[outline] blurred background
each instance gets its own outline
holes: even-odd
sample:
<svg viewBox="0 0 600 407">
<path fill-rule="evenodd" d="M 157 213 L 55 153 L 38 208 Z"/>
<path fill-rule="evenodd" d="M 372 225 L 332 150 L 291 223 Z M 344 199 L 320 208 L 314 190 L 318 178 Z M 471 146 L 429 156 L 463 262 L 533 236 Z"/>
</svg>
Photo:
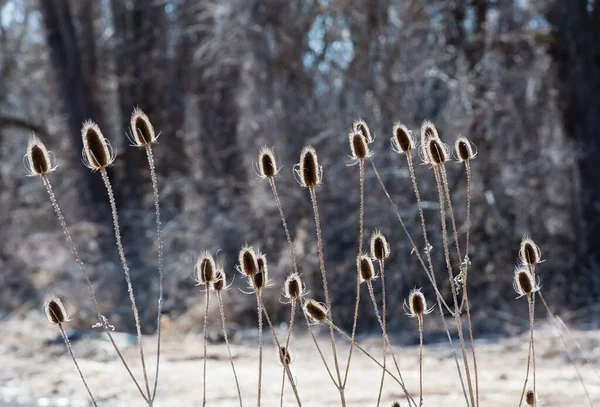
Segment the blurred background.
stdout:
<svg viewBox="0 0 600 407">
<path fill-rule="evenodd" d="M 542 249 L 545 260 L 539 271 L 546 297 L 574 318 L 593 310 L 599 296 L 600 199 L 598 135 L 600 130 L 600 4 L 593 0 L 219 0 L 1 0 L 0 9 L 0 315 L 7 317 L 37 311 L 45 294 L 59 293 L 70 305 L 76 327 L 89 327 L 95 317 L 83 278 L 67 246 L 40 179 L 26 177 L 22 162 L 29 136 L 35 132 L 56 155 L 59 169 L 49 176 L 107 316 L 120 330 L 131 330 L 133 323 L 113 235 L 108 203 L 100 176 L 81 164 L 81 125 L 87 118 L 96 121 L 119 154 L 110 172 L 120 211 L 123 235 L 146 334 L 154 331 L 158 291 L 157 252 L 151 184 L 144 151 L 128 146 L 128 121 L 134 106 L 143 108 L 161 135 L 155 151 L 160 188 L 166 252 L 166 314 L 184 330 L 201 331 L 203 301 L 191 276 L 200 250 L 218 252 L 232 281 L 238 250 L 245 243 L 255 244 L 268 254 L 274 287 L 264 296 L 276 319 L 283 320 L 285 307 L 279 303 L 281 283 L 291 268 L 283 230 L 268 184 L 258 179 L 253 168 L 260 146 L 273 146 L 282 169 L 277 183 L 298 254 L 300 270 L 313 296 L 321 296 L 314 224 L 309 196 L 293 179 L 292 168 L 306 142 L 316 147 L 324 168 L 324 184 L 317 192 L 322 214 L 325 251 L 336 319 L 348 325 L 354 300 L 358 223 L 358 167 L 349 167 L 347 136 L 354 118 L 363 117 L 376 135 L 374 159 L 416 242 L 421 242 L 420 225 L 405 160 L 388 147 L 393 123 L 399 119 L 416 132 L 424 119 L 433 120 L 445 142 L 452 144 L 459 132 L 474 142 L 479 152 L 473 166 L 473 209 L 470 290 L 477 334 L 503 330 L 506 322 L 528 315 L 526 307 L 515 304 L 511 279 L 521 235 L 530 234 Z M 366 169 L 366 233 L 380 228 L 390 241 L 393 253 L 388 265 L 390 328 L 401 328 L 406 320 L 399 306 L 414 285 L 432 291 L 370 169 Z M 439 275 L 444 272 L 436 191 L 431 170 L 419 165 L 417 171 Z M 246 284 L 238 275 L 227 299 L 230 319 L 240 324 L 255 324 L 254 301 L 236 290 Z M 463 166 L 452 162 L 448 170 L 459 226 L 464 233 L 466 181 Z M 367 301 L 363 302 L 360 329 L 375 329 L 377 321 Z"/>
</svg>

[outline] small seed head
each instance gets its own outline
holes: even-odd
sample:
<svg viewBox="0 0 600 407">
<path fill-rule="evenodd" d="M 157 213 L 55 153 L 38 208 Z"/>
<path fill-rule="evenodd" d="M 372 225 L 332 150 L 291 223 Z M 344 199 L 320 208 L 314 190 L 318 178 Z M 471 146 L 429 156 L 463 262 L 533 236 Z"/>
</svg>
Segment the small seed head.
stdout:
<svg viewBox="0 0 600 407">
<path fill-rule="evenodd" d="M 427 305 L 425 297 L 421 291 L 421 289 L 413 289 L 410 293 L 408 299 L 408 306 L 405 302 L 405 310 L 409 316 L 414 317 L 420 317 L 431 312 L 431 309 L 427 310 Z"/>
<path fill-rule="evenodd" d="M 226 275 L 222 267 L 218 266 L 217 268 L 215 281 L 213 283 L 213 288 L 218 292 L 220 292 L 227 287 Z"/>
<path fill-rule="evenodd" d="M 536 291 L 537 289 L 534 279 L 532 275 L 528 269 L 524 267 L 520 267 L 515 270 L 514 281 L 514 289 L 520 296 L 524 296 Z"/>
<path fill-rule="evenodd" d="M 288 349 L 284 346 L 280 346 L 279 349 L 279 354 L 281 363 L 285 365 L 289 365 L 292 363 L 292 359 Z"/>
<path fill-rule="evenodd" d="M 302 149 L 299 163 L 296 170 L 296 173 L 298 180 L 302 187 L 307 188 L 311 188 L 320 185 L 322 181 L 322 167 L 319 165 L 316 150 L 311 146 L 307 146 Z"/>
<path fill-rule="evenodd" d="M 362 135 L 366 143 L 369 143 L 373 142 L 374 138 L 373 138 L 369 128 L 365 121 L 361 119 L 356 119 L 353 124 L 353 131 Z"/>
<path fill-rule="evenodd" d="M 259 175 L 262 179 L 267 178 L 271 179 L 277 174 L 277 170 L 275 157 L 274 153 L 272 149 L 267 147 L 260 148 L 258 165 Z"/>
<path fill-rule="evenodd" d="M 95 171 L 105 168 L 113 163 L 115 157 L 109 142 L 104 137 L 100 129 L 97 124 L 89 120 L 84 123 L 82 128 L 83 150 L 83 159 L 86 166 Z"/>
<path fill-rule="evenodd" d="M 541 262 L 541 252 L 539 248 L 531 238 L 526 237 L 522 239 L 520 246 L 519 256 L 521 263 L 527 265 L 535 265 Z"/>
<path fill-rule="evenodd" d="M 455 143 L 455 152 L 456 156 L 460 162 L 470 161 L 476 156 L 473 150 L 471 142 L 466 138 L 460 135 Z"/>
<path fill-rule="evenodd" d="M 202 253 L 197 262 L 196 269 L 197 275 L 197 279 L 201 284 L 208 285 L 214 283 L 216 280 L 217 274 L 217 270 L 214 259 L 209 252 Z"/>
<path fill-rule="evenodd" d="M 392 406 L 393 407 L 400 407 L 400 403 L 398 402 L 394 402 Z"/>
<path fill-rule="evenodd" d="M 369 149 L 367 142 L 361 133 L 357 132 L 351 132 L 349 135 L 349 140 L 351 151 L 352 158 L 356 160 L 362 160 L 370 154 Z"/>
<path fill-rule="evenodd" d="M 396 151 L 400 153 L 407 153 L 412 150 L 415 146 L 414 140 L 410 131 L 404 124 L 398 122 L 393 125 L 393 131 L 392 144 Z"/>
<path fill-rule="evenodd" d="M 286 279 L 284 286 L 284 295 L 287 299 L 292 300 L 297 300 L 301 297 L 304 290 L 302 284 L 300 277 L 297 273 L 291 273 Z"/>
<path fill-rule="evenodd" d="M 305 301 L 304 306 L 305 313 L 307 313 L 312 320 L 317 323 L 325 321 L 327 317 L 327 311 L 323 305 L 313 299 L 309 299 Z"/>
<path fill-rule="evenodd" d="M 48 321 L 52 324 L 60 324 L 64 322 L 69 320 L 68 315 L 65 308 L 60 299 L 56 297 L 52 297 L 44 303 L 44 312 Z"/>
<path fill-rule="evenodd" d="M 36 137 L 32 136 L 28 142 L 27 151 L 25 158 L 25 166 L 30 175 L 35 176 L 41 176 L 56 169 L 53 165 L 50 153 L 47 150 L 44 144 Z"/>
<path fill-rule="evenodd" d="M 536 395 L 534 391 L 532 390 L 527 390 L 526 395 L 526 401 L 527 405 L 532 406 L 534 406 L 536 402 Z"/>
<path fill-rule="evenodd" d="M 358 270 L 360 274 L 361 281 L 368 282 L 374 279 L 375 274 L 373 264 L 371 258 L 365 254 L 358 256 L 357 260 L 357 264 Z"/>
<path fill-rule="evenodd" d="M 155 142 L 157 138 L 153 127 L 147 115 L 137 106 L 133 111 L 130 121 L 131 132 L 135 145 L 139 147 L 145 147 Z"/>
<path fill-rule="evenodd" d="M 438 131 L 437 130 L 434 124 L 430 121 L 427 120 L 422 123 L 421 128 L 421 145 L 426 145 L 429 140 L 433 138 L 439 139 Z"/>
<path fill-rule="evenodd" d="M 262 253 L 257 259 L 258 271 L 252 277 L 252 282 L 253 286 L 257 291 L 265 287 L 268 281 L 268 271 L 266 255 Z"/>
<path fill-rule="evenodd" d="M 258 259 L 255 251 L 253 247 L 248 246 L 244 246 L 241 250 L 239 256 L 239 268 L 242 273 L 247 276 L 250 277 L 254 276 L 258 271 Z"/>
<path fill-rule="evenodd" d="M 372 234 L 370 242 L 371 258 L 381 261 L 388 257 L 390 253 L 390 247 L 384 235 L 379 232 L 376 232 Z"/>
<path fill-rule="evenodd" d="M 430 138 L 427 143 L 426 150 L 424 154 L 430 164 L 436 165 L 440 165 L 446 162 L 448 158 L 447 153 L 446 147 L 439 138 Z"/>
</svg>

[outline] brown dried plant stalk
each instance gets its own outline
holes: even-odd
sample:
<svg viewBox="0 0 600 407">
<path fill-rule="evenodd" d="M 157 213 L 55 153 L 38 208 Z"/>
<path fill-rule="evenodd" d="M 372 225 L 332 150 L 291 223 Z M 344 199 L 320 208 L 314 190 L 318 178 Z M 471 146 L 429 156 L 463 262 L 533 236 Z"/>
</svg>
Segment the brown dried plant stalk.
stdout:
<svg viewBox="0 0 600 407">
<path fill-rule="evenodd" d="M 202 405 L 204 406 L 206 405 L 207 385 L 207 353 L 208 331 L 208 317 L 210 298 L 210 292 L 211 290 L 207 285 L 205 293 L 205 310 L 203 326 L 203 401 Z"/>
<path fill-rule="evenodd" d="M 222 326 L 223 334 L 227 349 L 229 358 L 235 381 L 238 398 L 241 407 L 243 407 L 241 392 L 238 378 L 233 360 L 231 349 L 227 332 L 226 321 L 221 291 L 217 290 L 216 293 L 220 314 Z"/>
</svg>

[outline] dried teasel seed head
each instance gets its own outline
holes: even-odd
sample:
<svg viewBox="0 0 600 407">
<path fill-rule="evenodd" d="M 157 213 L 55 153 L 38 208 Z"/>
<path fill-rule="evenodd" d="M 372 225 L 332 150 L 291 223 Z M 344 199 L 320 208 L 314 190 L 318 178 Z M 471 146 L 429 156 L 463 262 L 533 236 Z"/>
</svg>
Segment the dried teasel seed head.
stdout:
<svg viewBox="0 0 600 407">
<path fill-rule="evenodd" d="M 367 282 L 372 281 L 375 275 L 374 268 L 371 258 L 365 254 L 358 256 L 357 261 L 357 267 L 360 274 L 361 281 Z"/>
<path fill-rule="evenodd" d="M 133 110 L 130 122 L 130 128 L 133 140 L 136 146 L 141 147 L 145 147 L 155 142 L 157 138 L 153 127 L 147 115 L 138 107 Z"/>
<path fill-rule="evenodd" d="M 257 258 L 258 271 L 252 276 L 252 284 L 255 289 L 259 290 L 265 287 L 268 281 L 268 269 L 266 255 L 261 253 Z"/>
<path fill-rule="evenodd" d="M 112 164 L 115 158 L 110 144 L 107 139 L 106 140 L 97 124 L 89 120 L 84 123 L 82 129 L 83 151 L 83 159 L 86 166 L 95 171 L 103 169 Z"/>
<path fill-rule="evenodd" d="M 460 162 L 471 161 L 475 156 L 471 142 L 465 137 L 459 136 L 455 143 L 455 153 L 457 158 Z"/>
<path fill-rule="evenodd" d="M 286 279 L 284 285 L 284 296 L 288 299 L 293 300 L 297 300 L 301 297 L 303 292 L 303 288 L 301 280 L 297 273 L 291 273 Z"/>
<path fill-rule="evenodd" d="M 365 139 L 361 133 L 357 132 L 351 132 L 349 135 L 349 142 L 351 151 L 351 155 L 353 159 L 358 160 L 362 160 L 370 154 L 368 145 Z"/>
<path fill-rule="evenodd" d="M 218 266 L 217 268 L 215 280 L 213 283 L 213 288 L 218 292 L 220 292 L 227 287 L 227 282 L 225 273 L 222 267 Z"/>
<path fill-rule="evenodd" d="M 440 165 L 444 163 L 448 160 L 447 151 L 445 146 L 439 138 L 430 138 L 425 147 L 426 149 L 424 154 L 430 164 L 436 165 Z"/>
<path fill-rule="evenodd" d="M 255 275 L 258 271 L 258 259 L 255 251 L 253 247 L 248 246 L 244 246 L 241 250 L 239 256 L 239 269 L 245 276 L 251 277 Z"/>
<path fill-rule="evenodd" d="M 259 152 L 258 170 L 260 178 L 273 178 L 277 174 L 277 170 L 275 157 L 274 153 L 272 149 L 267 147 L 262 147 Z"/>
<path fill-rule="evenodd" d="M 415 148 L 415 144 L 414 140 L 410 131 L 404 124 L 398 122 L 393 125 L 393 131 L 392 144 L 395 150 L 400 153 L 407 153 Z"/>
<path fill-rule="evenodd" d="M 535 265 L 541 262 L 541 252 L 539 248 L 532 239 L 528 237 L 524 237 L 521 242 L 520 247 L 519 254 L 519 258 L 522 264 L 529 265 Z"/>
<path fill-rule="evenodd" d="M 427 120 L 422 123 L 420 130 L 421 134 L 421 145 L 426 145 L 429 140 L 433 138 L 438 139 L 439 139 L 438 131 L 437 130 L 434 124 L 430 121 Z"/>
<path fill-rule="evenodd" d="M 32 136 L 29 140 L 26 154 L 24 158 L 25 165 L 27 170 L 31 176 L 42 176 L 54 170 L 53 162 L 51 154 L 47 150 L 44 144 L 36 137 Z"/>
<path fill-rule="evenodd" d="M 304 304 L 304 310 L 307 315 L 315 322 L 322 322 L 326 320 L 327 316 L 327 311 L 323 305 L 313 299 L 307 299 Z"/>
<path fill-rule="evenodd" d="M 400 403 L 398 402 L 394 402 L 392 406 L 393 407 L 400 407 Z"/>
<path fill-rule="evenodd" d="M 305 188 L 311 188 L 320 185 L 322 181 L 322 168 L 319 164 L 317 154 L 315 150 L 312 146 L 309 145 L 304 147 L 301 153 L 300 160 L 295 170 L 296 172 L 297 178 L 301 186 Z"/>
<path fill-rule="evenodd" d="M 427 309 L 427 305 L 425 297 L 421 291 L 421 289 L 413 289 L 410 293 L 408 299 L 408 304 L 405 303 L 405 310 L 409 316 L 414 317 L 420 317 L 431 312 L 431 310 Z"/>
<path fill-rule="evenodd" d="M 524 267 L 520 267 L 515 270 L 514 281 L 513 285 L 515 290 L 520 296 L 524 296 L 536 291 L 537 289 L 534 278 L 528 269 Z"/>
<path fill-rule="evenodd" d="M 375 259 L 381 261 L 388 257 L 390 253 L 390 247 L 385 236 L 378 231 L 377 231 L 371 235 L 370 246 L 371 256 Z"/>
<path fill-rule="evenodd" d="M 289 350 L 284 346 L 280 346 L 279 349 L 279 355 L 281 363 L 285 365 L 289 365 L 292 363 L 292 359 Z"/>
<path fill-rule="evenodd" d="M 217 268 L 214 260 L 211 254 L 207 252 L 203 252 L 200 256 L 197 262 L 196 269 L 198 282 L 202 284 L 207 285 L 214 283 L 216 281 L 217 273 Z"/>
<path fill-rule="evenodd" d="M 525 400 L 526 400 L 526 404 L 530 406 L 534 406 L 536 402 L 536 395 L 534 391 L 532 390 L 527 390 Z"/>
<path fill-rule="evenodd" d="M 60 299 L 56 297 L 53 297 L 44 302 L 44 312 L 48 321 L 52 324 L 60 324 L 64 322 L 69 320 L 68 315 L 65 308 Z"/>
<path fill-rule="evenodd" d="M 358 119 L 353 122 L 353 131 L 362 135 L 366 143 L 370 143 L 373 142 L 374 138 L 373 138 L 369 128 L 365 121 L 361 119 Z"/>
</svg>

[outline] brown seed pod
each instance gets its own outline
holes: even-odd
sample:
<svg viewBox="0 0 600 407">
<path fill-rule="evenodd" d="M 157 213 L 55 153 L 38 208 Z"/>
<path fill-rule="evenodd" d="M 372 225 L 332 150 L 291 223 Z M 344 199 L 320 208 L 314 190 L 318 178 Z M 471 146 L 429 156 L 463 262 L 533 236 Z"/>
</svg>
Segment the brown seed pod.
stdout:
<svg viewBox="0 0 600 407">
<path fill-rule="evenodd" d="M 216 268 L 215 262 L 211 254 L 207 252 L 203 252 L 199 258 L 197 262 L 196 269 L 198 282 L 202 284 L 207 285 L 214 283 L 217 277 Z"/>
<path fill-rule="evenodd" d="M 528 269 L 524 267 L 518 267 L 515 271 L 514 280 L 513 285 L 515 290 L 520 296 L 524 296 L 536 291 L 537 289 L 534 279 L 532 275 Z"/>
<path fill-rule="evenodd" d="M 217 268 L 215 281 L 213 283 L 213 287 L 217 292 L 221 292 L 223 289 L 227 288 L 227 284 L 225 272 L 221 266 L 218 266 Z"/>
<path fill-rule="evenodd" d="M 268 281 L 268 272 L 266 254 L 260 254 L 257 258 L 258 271 L 252 277 L 252 284 L 255 289 L 259 290 L 265 287 Z"/>
<path fill-rule="evenodd" d="M 68 315 L 65 308 L 60 299 L 56 297 L 53 297 L 44 302 L 44 312 L 48 321 L 52 324 L 60 324 L 64 322 L 69 320 Z"/>
<path fill-rule="evenodd" d="M 311 188 L 320 185 L 322 181 L 322 168 L 319 164 L 317 155 L 315 149 L 311 146 L 305 146 L 301 152 L 300 161 L 295 168 L 297 179 L 302 187 L 307 188 Z"/>
<path fill-rule="evenodd" d="M 520 247 L 519 254 L 519 258 L 522 264 L 529 265 L 535 265 L 541 262 L 541 252 L 539 248 L 532 239 L 528 237 L 524 237 L 521 242 Z"/>
<path fill-rule="evenodd" d="M 251 277 L 255 275 L 258 271 L 258 259 L 255 251 L 253 247 L 248 246 L 244 246 L 241 250 L 239 256 L 239 264 L 238 268 L 245 276 Z"/>
<path fill-rule="evenodd" d="M 304 304 L 304 310 L 307 315 L 316 323 L 325 321 L 327 317 L 327 311 L 323 305 L 313 299 L 307 299 Z"/>
<path fill-rule="evenodd" d="M 288 349 L 284 346 L 280 346 L 279 349 L 279 355 L 281 363 L 285 365 L 289 365 L 292 363 L 292 359 Z"/>
<path fill-rule="evenodd" d="M 28 143 L 27 152 L 24 158 L 25 166 L 30 176 L 39 176 L 47 174 L 55 169 L 52 162 L 51 155 L 47 150 L 44 144 L 36 137 L 32 136 Z"/>
<path fill-rule="evenodd" d="M 157 138 L 153 127 L 147 115 L 137 106 L 133 111 L 130 121 L 131 132 L 134 144 L 139 147 L 145 147 L 155 142 Z"/>
<path fill-rule="evenodd" d="M 349 142 L 351 151 L 351 155 L 353 159 L 358 160 L 362 160 L 370 154 L 368 145 L 365 139 L 361 133 L 355 132 L 349 133 Z"/>
<path fill-rule="evenodd" d="M 372 234 L 370 242 L 370 249 L 372 258 L 381 261 L 388 257 L 390 253 L 390 247 L 385 236 L 378 231 Z"/>
<path fill-rule="evenodd" d="M 369 128 L 365 121 L 361 119 L 356 119 L 353 124 L 353 131 L 362 135 L 366 143 L 370 143 L 374 141 L 374 139 L 372 136 Z"/>
<path fill-rule="evenodd" d="M 433 310 L 431 309 L 427 309 L 427 305 L 425 297 L 421 291 L 421 289 L 413 289 L 410 293 L 408 299 L 408 305 L 405 301 L 404 305 L 405 311 L 410 317 L 422 317 L 423 315 L 428 314 Z"/>
<path fill-rule="evenodd" d="M 404 124 L 398 122 L 394 124 L 393 129 L 392 145 L 395 150 L 399 153 L 407 153 L 415 148 L 414 140 L 410 131 Z"/>
<path fill-rule="evenodd" d="M 430 164 L 436 165 L 440 165 L 446 162 L 448 159 L 446 147 L 438 138 L 430 138 L 426 145 L 426 150 L 424 154 Z"/>
<path fill-rule="evenodd" d="M 434 124 L 430 121 L 427 120 L 422 123 L 420 130 L 421 132 L 421 145 L 426 145 L 430 139 L 434 138 L 439 139 L 439 136 L 436 128 Z"/>
<path fill-rule="evenodd" d="M 277 174 L 277 170 L 275 157 L 274 153 L 272 149 L 268 147 L 264 147 L 259 150 L 258 169 L 258 174 L 262 179 L 269 178 L 273 178 Z"/>
<path fill-rule="evenodd" d="M 373 264 L 371 258 L 365 254 L 358 256 L 357 261 L 357 267 L 360 274 L 361 281 L 366 282 L 372 281 L 375 275 Z"/>
<path fill-rule="evenodd" d="M 534 406 L 536 403 L 536 395 L 534 391 L 532 390 L 527 390 L 525 399 L 528 406 Z"/>
<path fill-rule="evenodd" d="M 471 142 L 466 138 L 461 136 L 456 139 L 455 145 L 455 153 L 457 158 L 460 162 L 471 161 L 475 156 L 472 146 Z"/>
<path fill-rule="evenodd" d="M 295 300 L 300 299 L 304 291 L 300 277 L 297 273 L 291 273 L 286 279 L 284 286 L 284 295 L 287 299 L 291 300 Z"/>
<path fill-rule="evenodd" d="M 400 403 L 398 402 L 394 402 L 392 406 L 393 407 L 400 407 Z"/>
<path fill-rule="evenodd" d="M 113 163 L 115 157 L 109 142 L 104 137 L 98 126 L 93 121 L 87 120 L 82 127 L 83 153 L 83 160 L 85 165 L 89 168 L 95 171 L 105 168 Z"/>
</svg>

